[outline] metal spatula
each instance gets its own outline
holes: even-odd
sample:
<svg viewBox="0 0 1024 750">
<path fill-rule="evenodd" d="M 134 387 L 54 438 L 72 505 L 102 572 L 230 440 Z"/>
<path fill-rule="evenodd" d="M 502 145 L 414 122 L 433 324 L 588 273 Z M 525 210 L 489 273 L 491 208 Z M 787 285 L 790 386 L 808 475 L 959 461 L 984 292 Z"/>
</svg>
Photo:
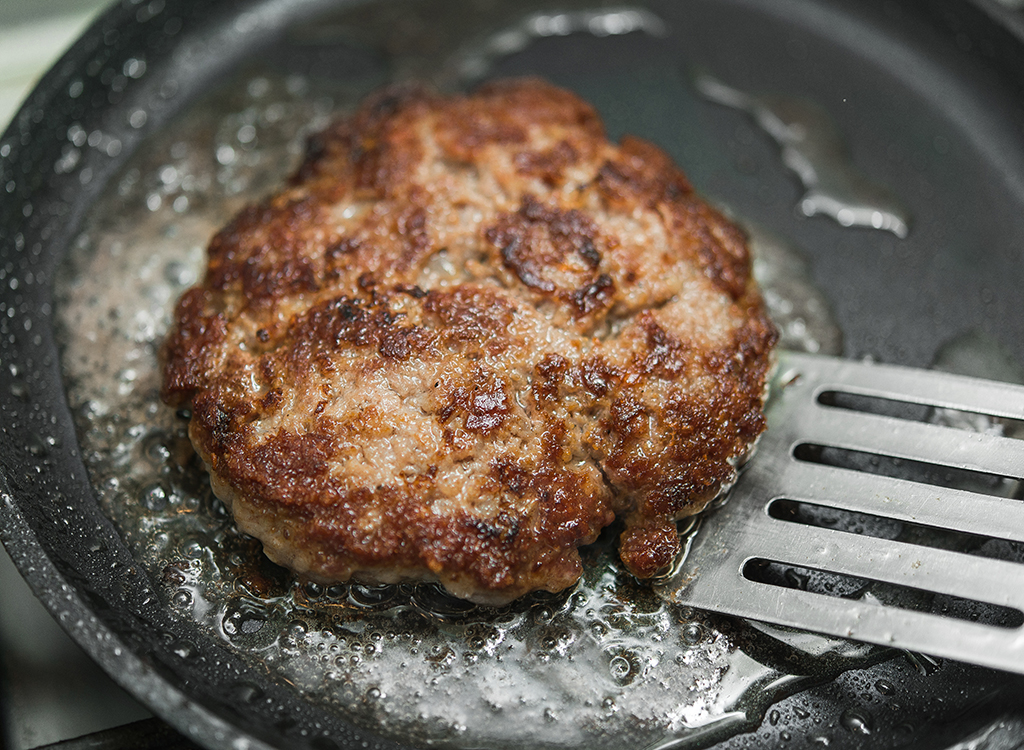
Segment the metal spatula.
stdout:
<svg viewBox="0 0 1024 750">
<path fill-rule="evenodd" d="M 726 502 L 705 515 L 679 570 L 657 585 L 661 594 L 680 603 L 717 612 L 1024 673 L 1024 441 L 1007 436 L 1021 431 L 1024 414 L 1024 387 L 934 372 L 783 352 L 768 407 L 769 428 Z"/>
</svg>

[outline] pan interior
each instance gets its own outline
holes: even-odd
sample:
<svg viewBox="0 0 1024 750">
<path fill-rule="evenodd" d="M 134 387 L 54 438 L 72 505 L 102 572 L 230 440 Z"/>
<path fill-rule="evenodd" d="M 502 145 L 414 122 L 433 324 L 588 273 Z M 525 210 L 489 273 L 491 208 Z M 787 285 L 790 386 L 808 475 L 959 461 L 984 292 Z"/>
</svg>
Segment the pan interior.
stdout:
<svg viewBox="0 0 1024 750">
<path fill-rule="evenodd" d="M 244 664 L 248 673 L 233 686 L 238 701 L 272 717 L 273 730 L 287 738 L 297 731 L 264 685 L 286 685 L 325 712 L 406 742 L 458 747 L 610 747 L 725 742 L 755 728 L 767 742 L 796 734 L 853 747 L 869 729 L 880 742 L 901 738 L 901 710 L 958 684 L 974 696 L 998 693 L 1005 681 L 997 675 L 945 664 L 937 681 L 918 684 L 934 667 L 888 660 L 893 654 L 832 639 L 779 631 L 669 606 L 617 570 L 606 538 L 589 550 L 587 578 L 577 590 L 558 596 L 532 596 L 498 611 L 469 607 L 429 586 L 303 586 L 262 558 L 257 543 L 235 531 L 188 447 L 185 418 L 160 404 L 157 353 L 176 297 L 202 274 L 205 242 L 241 205 L 271 191 L 301 157 L 303 138 L 385 81 L 414 74 L 458 88 L 481 76 L 540 74 L 581 94 L 601 110 L 613 138 L 629 131 L 655 141 L 671 152 L 701 191 L 730 210 L 755 233 L 770 299 L 794 346 L 927 366 L 945 344 L 969 334 L 1013 363 L 1021 360 L 1019 239 L 1021 154 L 1004 121 L 971 122 L 995 84 L 982 71 L 939 81 L 967 102 L 955 116 L 929 91 L 887 69 L 891 55 L 929 52 L 936 40 L 925 27 L 895 46 L 880 15 L 849 18 L 847 37 L 825 22 L 840 12 L 831 6 L 693 2 L 571 13 L 519 5 L 504 18 L 474 23 L 459 4 L 369 5 L 297 25 L 140 146 L 108 186 L 63 266 L 55 295 L 62 364 L 84 458 L 98 501 L 149 578 L 171 624 L 216 644 Z M 708 70 L 746 92 L 782 94 L 819 103 L 837 122 L 851 161 L 907 204 L 913 226 L 907 239 L 796 214 L 800 187 L 781 164 L 775 142 L 745 115 L 702 99 L 691 83 L 695 69 Z M 828 733 L 816 728 L 794 692 L 831 680 L 830 686 L 858 685 L 814 716 L 831 716 Z M 524 40 L 498 55 L 494 40 L 514 32 Z M 874 42 L 857 46 L 866 27 Z M 943 75 L 922 62 L 922 75 Z"/>
</svg>

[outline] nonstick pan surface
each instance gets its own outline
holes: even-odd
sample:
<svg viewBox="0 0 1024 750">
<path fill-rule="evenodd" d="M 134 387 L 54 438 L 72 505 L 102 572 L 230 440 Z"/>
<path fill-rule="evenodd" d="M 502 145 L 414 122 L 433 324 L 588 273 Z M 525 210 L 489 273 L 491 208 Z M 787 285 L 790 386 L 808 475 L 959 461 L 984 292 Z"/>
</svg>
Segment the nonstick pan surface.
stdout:
<svg viewBox="0 0 1024 750">
<path fill-rule="evenodd" d="M 1024 20 L 988 2 L 694 1 L 636 4 L 658 20 L 633 33 L 553 33 L 484 59 L 485 76 L 538 74 L 580 92 L 600 109 L 613 138 L 629 131 L 665 146 L 702 192 L 743 219 L 800 248 L 843 336 L 842 354 L 929 367 L 954 341 L 983 341 L 1009 374 L 1024 364 Z M 172 609 L 167 582 L 144 565 L 99 503 L 68 397 L 55 306 L 61 268 L 75 262 L 76 238 L 112 193 L 136 152 L 179 128 L 183 117 L 249 70 L 292 79 L 377 83 L 397 77 L 447 74 L 433 62 L 551 6 L 484 2 L 132 2 L 125 0 L 102 17 L 44 79 L 0 141 L 0 486 L 3 541 L 19 568 L 58 621 L 118 682 L 185 735 L 208 747 L 404 747 L 417 739 L 380 733 L 315 700 Z M 937 747 L 985 734 L 994 747 L 1013 747 L 1015 730 L 1024 728 L 1024 685 L 1019 678 L 960 665 L 874 652 L 849 672 L 808 663 L 791 641 L 789 645 L 752 653 L 753 662 L 774 665 L 773 704 L 752 702 L 746 717 L 678 741 L 723 747 Z M 691 84 L 694 71 L 705 71 L 745 93 L 796 96 L 822 107 L 838 126 L 852 165 L 903 203 L 912 223 L 906 239 L 874 229 L 852 228 L 795 211 L 803 188 L 781 164 L 776 143 L 743 113 L 700 99 Z M 711 619 L 705 624 L 743 635 L 751 626 Z"/>
</svg>

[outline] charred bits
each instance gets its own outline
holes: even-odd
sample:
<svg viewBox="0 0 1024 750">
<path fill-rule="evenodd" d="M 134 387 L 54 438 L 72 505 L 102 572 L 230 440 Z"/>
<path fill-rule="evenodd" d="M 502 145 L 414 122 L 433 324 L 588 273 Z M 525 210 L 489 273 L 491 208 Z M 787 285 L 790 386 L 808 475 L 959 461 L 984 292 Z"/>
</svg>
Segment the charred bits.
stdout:
<svg viewBox="0 0 1024 750">
<path fill-rule="evenodd" d="M 325 345 L 335 348 L 344 344 L 361 347 L 374 346 L 383 359 L 403 360 L 426 347 L 429 342 L 429 334 L 420 327 L 401 324 L 402 315 L 388 310 L 386 298 L 375 298 L 370 301 L 350 298 L 342 296 L 319 304 L 303 317 L 295 328 L 295 338 L 305 346 L 296 345 L 295 349 L 301 360 L 303 351 L 311 352 Z"/>
<path fill-rule="evenodd" d="M 462 415 L 465 429 L 470 432 L 485 435 L 493 434 L 505 423 L 511 410 L 511 405 L 502 382 L 492 375 L 477 372 L 476 382 L 473 386 L 458 385 L 449 392 L 447 403 L 437 412 L 441 422 L 445 423 L 457 415 Z"/>
<path fill-rule="evenodd" d="M 544 151 L 526 150 L 516 153 L 513 160 L 517 173 L 539 177 L 549 188 L 563 183 L 566 168 L 577 163 L 580 159 L 580 153 L 569 143 L 563 139 L 552 148 Z"/>
<path fill-rule="evenodd" d="M 600 274 L 595 280 L 573 291 L 571 297 L 576 317 L 584 317 L 596 311 L 610 307 L 614 299 L 615 291 L 615 285 L 611 276 L 607 274 Z"/>
<path fill-rule="evenodd" d="M 485 237 L 500 250 L 503 263 L 526 287 L 546 293 L 556 292 L 557 284 L 550 278 L 555 272 L 570 271 L 569 262 L 574 254 L 584 266 L 575 273 L 594 271 L 600 264 L 601 256 L 596 246 L 597 228 L 591 217 L 576 209 L 566 211 L 543 204 L 528 194 L 515 214 L 502 214 L 495 225 L 486 230 Z"/>
</svg>

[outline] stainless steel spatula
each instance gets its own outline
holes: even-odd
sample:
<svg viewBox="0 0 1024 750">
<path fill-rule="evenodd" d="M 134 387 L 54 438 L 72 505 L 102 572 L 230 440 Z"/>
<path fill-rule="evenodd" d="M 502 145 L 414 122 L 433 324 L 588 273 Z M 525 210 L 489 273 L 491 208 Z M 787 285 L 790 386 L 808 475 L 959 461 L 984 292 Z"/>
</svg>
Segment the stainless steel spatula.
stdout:
<svg viewBox="0 0 1024 750">
<path fill-rule="evenodd" d="M 768 407 L 769 428 L 725 504 L 705 515 L 679 570 L 657 585 L 662 596 L 697 608 L 1024 673 L 1024 441 L 1007 436 L 1020 433 L 1024 419 L 1024 387 L 934 372 L 783 352 Z"/>
</svg>

